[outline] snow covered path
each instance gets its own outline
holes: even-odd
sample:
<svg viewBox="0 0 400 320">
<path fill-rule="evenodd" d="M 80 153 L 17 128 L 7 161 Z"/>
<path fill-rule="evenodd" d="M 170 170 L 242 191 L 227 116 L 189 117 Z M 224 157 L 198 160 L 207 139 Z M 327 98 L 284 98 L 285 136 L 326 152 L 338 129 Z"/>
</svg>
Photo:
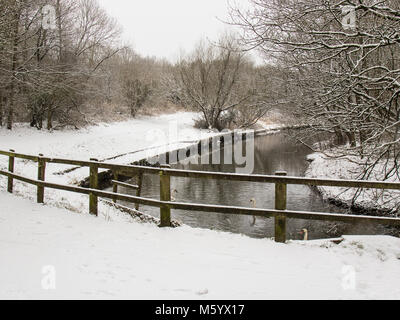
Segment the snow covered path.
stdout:
<svg viewBox="0 0 400 320">
<path fill-rule="evenodd" d="M 304 299 L 400 299 L 400 239 L 385 237 L 349 237 L 339 246 L 326 241 L 294 242 L 287 245 L 277 244 L 269 240 L 251 239 L 243 236 L 185 227 L 174 229 L 162 229 L 150 224 L 108 222 L 103 219 L 48 206 L 37 205 L 30 201 L 0 191 L 0 299 L 118 299 Z M 55 270 L 55 290 L 43 290 L 42 283 L 51 287 Z M 351 289 L 353 267 L 355 272 L 355 289 Z"/>
</svg>

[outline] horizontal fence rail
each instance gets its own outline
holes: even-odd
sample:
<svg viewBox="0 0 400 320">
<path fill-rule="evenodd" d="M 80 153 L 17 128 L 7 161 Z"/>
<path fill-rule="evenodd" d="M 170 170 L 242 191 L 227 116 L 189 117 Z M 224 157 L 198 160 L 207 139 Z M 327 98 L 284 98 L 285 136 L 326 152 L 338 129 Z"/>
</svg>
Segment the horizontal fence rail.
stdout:
<svg viewBox="0 0 400 320">
<path fill-rule="evenodd" d="M 94 189 L 79 187 L 63 185 L 28 178 L 4 171 L 0 171 L 0 175 L 10 177 L 16 180 L 37 186 L 89 195 L 92 193 L 100 197 L 111 199 L 117 198 L 119 200 L 129 202 L 138 203 L 149 206 L 156 207 L 168 206 L 172 209 L 221 213 L 226 213 L 230 214 L 256 216 L 272 218 L 282 214 L 289 218 L 297 219 L 333 221 L 352 222 L 362 221 L 367 222 L 400 226 L 400 219 L 394 218 L 371 216 L 350 215 L 321 213 L 316 212 L 296 211 L 285 210 L 285 211 L 270 209 L 264 209 L 240 207 L 216 205 L 194 204 L 167 201 L 163 201 L 123 194 L 116 194 L 111 192 Z"/>
<path fill-rule="evenodd" d="M 353 180 L 331 179 L 320 179 L 297 177 L 269 175 L 225 173 L 171 169 L 162 169 L 169 175 L 175 177 L 195 178 L 237 181 L 248 182 L 269 183 L 273 184 L 278 183 L 282 183 L 294 185 L 326 186 L 335 187 L 360 188 L 367 188 L 391 190 L 400 190 L 400 183 L 376 181 Z M 92 165 L 97 165 L 99 169 L 106 169 L 120 172 L 122 174 L 131 175 L 135 175 L 139 173 L 154 174 L 159 175 L 159 168 L 147 167 L 131 165 L 122 165 L 98 162 L 73 160 L 56 158 L 51 158 L 41 157 L 45 162 L 49 163 L 88 167 Z M 40 157 L 36 156 L 24 155 L 12 152 L 0 151 L 0 155 L 23 159 L 38 162 Z"/>
<path fill-rule="evenodd" d="M 8 171 L 0 170 L 0 175 L 6 176 L 8 183 L 7 190 L 12 193 L 14 180 L 37 186 L 37 202 L 44 203 L 44 189 L 46 188 L 89 195 L 89 203 L 90 213 L 98 215 L 98 197 L 109 199 L 135 203 L 137 209 L 139 204 L 154 207 L 160 208 L 160 227 L 171 227 L 171 209 L 241 215 L 257 216 L 275 219 L 275 242 L 286 242 L 286 218 L 310 220 L 337 221 L 349 223 L 368 223 L 400 226 L 400 219 L 385 217 L 339 214 L 286 210 L 287 185 L 331 186 L 336 187 L 359 188 L 369 188 L 391 190 L 400 190 L 400 183 L 373 181 L 314 179 L 286 176 L 285 172 L 279 172 L 275 175 L 252 175 L 229 173 L 208 172 L 184 170 L 177 170 L 164 167 L 158 168 L 129 165 L 122 165 L 100 162 L 95 159 L 84 161 L 54 158 L 49 158 L 42 155 L 34 156 L 17 153 L 12 150 L 0 151 L 0 155 L 9 157 L 9 166 Z M 179 177 L 201 179 L 211 179 L 275 184 L 275 209 L 264 209 L 228 206 L 184 203 L 171 201 L 171 194 L 170 177 Z M 129 177 L 138 176 L 140 181 L 144 174 L 155 174 L 160 176 L 160 200 L 151 199 L 140 197 L 140 189 L 136 196 L 118 193 L 114 187 L 114 192 L 103 191 L 98 189 L 98 177 L 99 169 L 111 170 L 116 178 L 120 175 Z M 58 184 L 45 181 L 46 164 L 50 163 L 86 167 L 90 168 L 90 187 L 86 188 L 75 186 Z M 31 179 L 14 173 L 16 158 L 31 161 L 38 162 L 38 179 Z M 139 187 L 113 180 L 114 186 L 120 186 L 134 188 Z"/>
</svg>

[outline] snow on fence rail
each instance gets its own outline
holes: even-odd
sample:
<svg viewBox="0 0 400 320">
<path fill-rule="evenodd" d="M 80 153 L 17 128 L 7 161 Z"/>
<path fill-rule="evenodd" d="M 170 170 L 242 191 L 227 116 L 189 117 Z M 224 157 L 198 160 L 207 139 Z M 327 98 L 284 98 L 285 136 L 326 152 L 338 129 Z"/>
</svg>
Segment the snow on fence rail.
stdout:
<svg viewBox="0 0 400 320">
<path fill-rule="evenodd" d="M 400 183 L 372 181 L 315 179 L 296 177 L 288 177 L 285 172 L 278 172 L 274 175 L 252 175 L 242 174 L 178 170 L 162 167 L 158 168 L 130 165 L 121 165 L 99 162 L 94 159 L 90 161 L 84 161 L 54 158 L 47 158 L 42 155 L 35 156 L 16 153 L 14 150 L 6 151 L 0 151 L 0 155 L 9 156 L 9 166 L 8 171 L 0 171 L 0 175 L 8 177 L 7 191 L 13 193 L 13 179 L 37 186 L 37 203 L 44 203 L 44 189 L 48 188 L 89 195 L 89 210 L 91 214 L 98 215 L 98 197 L 129 202 L 139 205 L 145 205 L 160 208 L 160 227 L 171 227 L 171 209 L 205 212 L 258 216 L 271 218 L 275 218 L 275 242 L 286 242 L 286 218 L 313 220 L 352 222 L 366 222 L 380 224 L 400 226 L 400 219 L 396 218 L 339 214 L 286 210 L 287 198 L 287 184 L 301 185 L 383 189 L 394 190 L 400 190 Z M 170 177 L 179 177 L 236 181 L 243 181 L 275 184 L 275 209 L 264 209 L 214 205 L 184 203 L 171 201 L 171 186 Z M 121 183 L 114 183 L 113 192 L 98 190 L 98 175 L 99 169 L 107 169 L 112 171 L 115 177 L 122 176 L 126 177 L 143 176 L 143 174 L 156 174 L 160 176 L 160 200 L 151 199 L 118 193 L 116 186 Z M 90 168 L 90 184 L 89 188 L 45 182 L 45 175 L 46 165 L 51 163 L 80 166 Z M 38 163 L 38 180 L 32 179 L 14 174 L 15 158 L 33 161 Z"/>
</svg>

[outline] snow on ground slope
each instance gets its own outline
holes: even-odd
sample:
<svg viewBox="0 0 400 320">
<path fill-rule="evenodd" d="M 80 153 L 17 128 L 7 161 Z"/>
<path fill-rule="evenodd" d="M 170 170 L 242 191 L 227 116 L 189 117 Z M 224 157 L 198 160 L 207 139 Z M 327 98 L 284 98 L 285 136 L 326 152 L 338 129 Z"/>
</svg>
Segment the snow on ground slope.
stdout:
<svg viewBox="0 0 400 320">
<path fill-rule="evenodd" d="M 162 115 L 155 117 L 141 117 L 127 121 L 108 124 L 101 124 L 78 130 L 65 130 L 49 132 L 45 130 L 41 131 L 31 128 L 25 124 L 17 124 L 12 132 L 0 127 L 0 150 L 6 150 L 13 149 L 17 152 L 27 154 L 37 155 L 41 153 L 48 157 L 55 157 L 68 159 L 85 160 L 92 158 L 103 160 L 121 155 L 125 156 L 106 161 L 111 163 L 126 164 L 152 156 L 165 151 L 189 146 L 191 141 L 197 141 L 216 134 L 213 131 L 194 129 L 194 120 L 199 114 L 183 112 L 174 114 Z M 73 210 L 77 212 L 88 212 L 88 203 L 87 196 L 46 189 L 45 196 L 46 203 Z M 62 175 L 56 174 L 72 167 L 56 164 L 48 164 L 46 168 L 46 181 L 62 184 L 76 184 L 89 175 L 89 169 L 84 167 Z M 37 178 L 37 163 L 16 159 L 15 164 L 15 172 L 26 177 Z M 35 199 L 35 187 L 16 181 L 14 190 L 16 194 Z M 119 218 L 119 212 L 101 205 L 100 214 L 114 220 Z M 0 169 L 7 170 L 8 166 L 8 158 L 0 155 Z M 6 178 L 0 175 L 0 186 L 6 186 Z M 143 151 L 149 148 L 153 149 Z"/>
<path fill-rule="evenodd" d="M 62 209 L 37 204 L 0 191 L 0 299 L 231 299 L 400 299 L 400 239 L 388 237 L 345 237 L 345 241 L 339 245 L 325 241 L 293 242 L 286 245 L 277 244 L 270 240 L 253 239 L 238 235 L 184 227 L 176 229 L 162 229 L 150 224 L 110 222 L 87 215 L 81 215 Z"/>
<path fill-rule="evenodd" d="M 199 138 L 201 131 L 193 128 L 194 121 L 193 120 L 197 115 L 196 113 L 182 112 L 181 113 L 162 115 L 155 117 L 140 117 L 122 122 L 108 123 L 104 123 L 79 130 L 64 130 L 49 132 L 45 130 L 40 131 L 30 127 L 26 124 L 17 124 L 13 130 L 9 131 L 4 128 L 0 129 L 0 149 L 14 149 L 18 152 L 32 154 L 37 154 L 42 153 L 46 156 L 57 157 L 78 158 L 87 161 L 90 157 L 102 159 L 120 154 L 137 150 L 152 145 L 160 145 L 169 142 L 169 125 L 173 126 L 178 125 L 179 135 L 173 142 L 185 140 L 195 140 Z M 156 130 L 161 130 L 165 135 L 152 135 Z"/>
<path fill-rule="evenodd" d="M 315 153 L 308 156 L 310 163 L 309 167 L 305 175 L 310 178 L 323 178 L 352 180 L 357 180 L 361 172 L 360 159 L 353 156 L 338 158 L 332 158 L 320 153 Z M 383 191 L 372 189 L 364 189 L 356 199 L 355 204 L 365 208 L 381 209 L 392 210 L 399 205 L 400 191 L 388 190 Z M 321 186 L 317 188 L 326 199 L 335 199 L 350 205 L 354 196 L 355 189 L 342 188 L 338 187 L 329 187 Z M 385 172 L 385 161 L 381 162 L 376 167 L 371 176 L 370 180 L 380 181 L 384 178 Z M 400 182 L 395 175 L 386 181 L 389 182 Z M 328 152 L 334 155 L 336 150 L 333 149 Z"/>
</svg>

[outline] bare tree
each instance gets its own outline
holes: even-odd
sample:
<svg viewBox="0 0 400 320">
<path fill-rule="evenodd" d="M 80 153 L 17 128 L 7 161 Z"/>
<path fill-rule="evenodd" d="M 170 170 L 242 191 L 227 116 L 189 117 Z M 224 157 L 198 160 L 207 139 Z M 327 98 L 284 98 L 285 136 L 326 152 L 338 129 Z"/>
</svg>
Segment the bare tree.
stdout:
<svg viewBox="0 0 400 320">
<path fill-rule="evenodd" d="M 296 102 L 296 112 L 312 126 L 298 138 L 326 132 L 333 134 L 338 145 L 349 143 L 342 148 L 342 153 L 338 156 L 349 155 L 357 156 L 361 168 L 359 178 L 367 179 L 376 173 L 376 165 L 384 163 L 384 171 L 373 177 L 384 180 L 396 177 L 400 180 L 400 103 L 400 2 L 393 0 L 374 1 L 370 0 L 314 0 L 310 1 L 296 0 L 251 0 L 254 9 L 244 12 L 237 9 L 232 10 L 232 22 L 242 27 L 244 44 L 252 48 L 258 48 L 268 59 L 283 68 L 288 76 L 286 84 L 290 89 L 289 101 Z M 354 10 L 356 16 L 355 25 L 347 25 L 344 13 Z M 343 6 L 350 6 L 346 11 Z"/>
<path fill-rule="evenodd" d="M 356 153 L 370 160 L 369 155 L 377 159 L 383 155 L 398 158 L 399 132 L 400 59 L 400 4 L 396 1 L 336 1 L 315 0 L 311 1 L 293 0 L 280 1 L 274 0 L 252 0 L 254 10 L 244 13 L 239 10 L 232 10 L 233 21 L 243 27 L 244 33 L 243 40 L 249 46 L 259 48 L 267 58 L 276 62 L 291 75 L 291 99 L 297 101 L 298 111 L 306 117 L 316 131 L 326 131 L 335 134 L 339 143 L 349 141 L 352 147 L 347 151 Z M 343 5 L 351 5 L 357 15 L 356 24 L 353 28 L 345 28 L 342 11 Z"/>
<path fill-rule="evenodd" d="M 135 117 L 137 113 L 143 106 L 150 97 L 153 91 L 155 75 L 153 70 L 156 63 L 150 59 L 146 59 L 141 57 L 130 49 L 128 48 L 120 53 L 118 68 L 120 87 L 122 98 L 122 103 L 128 106 L 131 117 Z"/>
<path fill-rule="evenodd" d="M 179 62 L 175 78 L 177 87 L 174 92 L 179 98 L 180 102 L 187 107 L 202 112 L 206 127 L 221 130 L 229 123 L 239 119 L 246 120 L 240 125 L 248 125 L 263 116 L 268 110 L 264 93 L 258 85 L 250 71 L 255 71 L 252 64 L 239 49 L 234 40 L 224 37 L 217 46 L 200 43 L 194 53 Z"/>
<path fill-rule="evenodd" d="M 2 11 L 0 18 L 0 77 L 2 81 L 0 88 L 1 103 L 0 114 L 6 106 L 7 128 L 12 129 L 16 105 L 21 112 L 20 119 L 26 117 L 25 112 L 29 112 L 31 125 L 42 129 L 43 119 L 47 118 L 47 128 L 51 129 L 53 125 L 53 119 L 56 115 L 58 120 L 65 120 L 72 109 L 79 112 L 78 108 L 89 98 L 102 89 L 96 87 L 96 78 L 100 76 L 98 71 L 105 62 L 119 51 L 118 42 L 119 29 L 115 21 L 108 16 L 95 0 L 38 0 L 28 1 L 6 0 L 0 4 Z M 50 26 L 45 19 L 44 5 L 51 5 L 54 10 L 55 16 L 51 17 Z"/>
</svg>

